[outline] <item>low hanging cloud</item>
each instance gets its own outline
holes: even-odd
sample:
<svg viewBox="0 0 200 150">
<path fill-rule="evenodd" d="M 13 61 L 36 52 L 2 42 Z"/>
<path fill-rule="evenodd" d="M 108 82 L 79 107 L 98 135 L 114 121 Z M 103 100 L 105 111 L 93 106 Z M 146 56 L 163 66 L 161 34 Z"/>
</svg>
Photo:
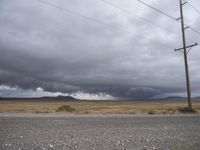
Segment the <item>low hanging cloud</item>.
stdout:
<svg viewBox="0 0 200 150">
<path fill-rule="evenodd" d="M 28 97 L 31 91 L 35 91 L 38 95 L 53 94 L 73 94 L 78 93 L 81 99 L 81 92 L 83 97 L 96 96 L 109 98 L 113 97 L 122 98 L 157 98 L 165 96 L 184 95 L 185 91 L 184 63 L 182 53 L 174 52 L 172 49 L 182 47 L 181 40 L 180 24 L 142 5 L 136 1 L 121 1 L 107 0 L 110 2 L 126 9 L 142 17 L 150 20 L 161 27 L 156 26 L 133 15 L 129 15 L 98 0 L 88 0 L 84 1 L 78 0 L 71 1 L 51 0 L 43 0 L 43 1 L 59 7 L 57 8 L 44 4 L 37 0 L 17 0 L 13 1 L 9 0 L 0 0 L 0 84 L 3 87 L 7 86 L 11 88 L 16 87 L 24 91 Z M 195 47 L 189 54 L 190 73 L 192 90 L 194 95 L 197 96 L 200 90 L 200 78 L 199 74 L 200 58 L 200 54 L 199 47 Z M 148 1 L 153 5 L 175 17 L 179 16 L 178 5 L 177 1 L 172 5 L 170 0 L 164 2 L 156 1 Z M 188 7 L 185 7 L 185 21 L 200 32 L 200 18 L 197 13 Z M 188 29 L 187 34 L 187 44 L 192 44 L 195 42 L 200 42 L 200 36 Z M 0 96 L 10 97 L 11 95 L 2 88 L 0 90 Z M 78 14 L 68 12 L 63 9 L 72 10 Z M 195 2 L 192 4 L 198 6 L 199 2 Z M 38 87 L 44 91 L 37 92 Z M 17 95 L 18 91 L 12 96 Z"/>
</svg>

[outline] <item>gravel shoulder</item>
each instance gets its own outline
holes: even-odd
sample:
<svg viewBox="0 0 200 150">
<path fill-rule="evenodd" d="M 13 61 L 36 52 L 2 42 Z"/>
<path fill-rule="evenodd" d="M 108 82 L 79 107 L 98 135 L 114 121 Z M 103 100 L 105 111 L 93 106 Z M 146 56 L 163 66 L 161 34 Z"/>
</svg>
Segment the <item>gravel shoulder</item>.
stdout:
<svg viewBox="0 0 200 150">
<path fill-rule="evenodd" d="M 19 149 L 47 149 L 86 150 L 91 149 L 102 150 L 157 150 L 155 149 L 163 150 L 167 149 L 174 150 L 199 150 L 200 144 L 200 115 L 182 115 L 178 114 L 174 115 L 100 115 L 72 115 L 59 113 L 39 114 L 0 113 L 0 149 L 10 150 Z"/>
</svg>

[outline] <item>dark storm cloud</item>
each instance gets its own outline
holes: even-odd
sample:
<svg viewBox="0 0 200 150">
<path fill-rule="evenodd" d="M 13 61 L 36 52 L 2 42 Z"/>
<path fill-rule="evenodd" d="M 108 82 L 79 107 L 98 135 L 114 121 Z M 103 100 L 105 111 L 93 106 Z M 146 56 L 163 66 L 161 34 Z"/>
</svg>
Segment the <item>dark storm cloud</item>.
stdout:
<svg viewBox="0 0 200 150">
<path fill-rule="evenodd" d="M 36 90 L 39 86 L 46 91 L 53 92 L 74 93 L 78 91 L 89 93 L 107 93 L 115 97 L 128 98 L 154 98 L 171 95 L 181 94 L 185 92 L 185 84 L 183 60 L 182 54 L 173 52 L 173 48 L 181 47 L 180 25 L 147 8 L 136 2 L 109 1 L 141 15 L 144 18 L 149 18 L 156 24 L 158 24 L 167 29 L 168 31 L 134 17 L 126 14 L 105 4 L 98 0 L 88 0 L 83 2 L 79 0 L 71 1 L 52 1 L 48 0 L 47 2 L 63 8 L 69 9 L 94 19 L 99 20 L 107 25 L 101 24 L 50 6 L 41 3 L 37 0 L 26 1 L 22 0 L 10 1 L 12 0 L 1 0 L 0 6 L 0 85 L 6 85 L 12 87 L 17 87 L 24 90 Z M 198 47 L 189 56 L 191 67 L 191 78 L 193 90 L 197 93 L 200 89 L 199 71 L 198 67 L 200 63 Z M 178 4 L 170 5 L 171 1 L 167 1 L 160 3 L 160 1 L 152 1 L 155 6 L 175 16 L 179 16 Z M 187 8 L 188 15 L 186 17 L 186 22 L 192 15 L 196 20 L 191 23 L 197 29 L 199 29 L 200 21 L 199 16 Z M 189 43 L 195 40 L 199 41 L 199 37 L 190 31 L 187 35 Z"/>
</svg>

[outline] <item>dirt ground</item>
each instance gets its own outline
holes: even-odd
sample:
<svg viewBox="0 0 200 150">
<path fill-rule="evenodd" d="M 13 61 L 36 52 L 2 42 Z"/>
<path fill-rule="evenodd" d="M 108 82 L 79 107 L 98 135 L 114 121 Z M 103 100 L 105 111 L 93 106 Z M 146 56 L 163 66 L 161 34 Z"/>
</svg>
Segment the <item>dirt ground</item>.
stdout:
<svg viewBox="0 0 200 150">
<path fill-rule="evenodd" d="M 56 101 L 58 100 L 51 100 L 31 99 L 25 100 L 27 99 L 19 100 L 2 100 L 4 99 L 0 100 L 0 112 L 8 112 L 35 113 L 49 113 L 56 112 L 57 108 L 64 105 L 69 105 L 75 109 L 76 110 L 72 113 L 83 114 L 136 114 L 140 113 L 149 114 L 171 114 L 176 113 L 176 110 L 180 107 L 186 107 L 187 105 L 187 101 L 147 101 L 95 101 L 91 101 L 73 100 L 75 101 L 62 100 Z M 194 101 L 193 104 L 193 108 L 199 112 L 200 112 L 200 101 Z"/>
</svg>

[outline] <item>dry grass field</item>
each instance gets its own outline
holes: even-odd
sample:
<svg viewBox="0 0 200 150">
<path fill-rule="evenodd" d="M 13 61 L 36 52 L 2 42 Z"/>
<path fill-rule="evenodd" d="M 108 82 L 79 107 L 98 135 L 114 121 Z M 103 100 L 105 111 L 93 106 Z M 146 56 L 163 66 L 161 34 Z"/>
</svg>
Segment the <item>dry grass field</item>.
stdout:
<svg viewBox="0 0 200 150">
<path fill-rule="evenodd" d="M 52 100 L 31 99 L 25 100 L 26 99 L 20 100 L 2 100 L 4 99 L 0 100 L 0 112 L 33 113 L 50 113 L 55 112 L 59 109 L 58 108 L 64 105 L 68 105 L 76 110 L 70 113 L 79 114 L 170 114 L 177 113 L 177 109 L 180 107 L 184 107 L 188 105 L 186 101 L 133 101 L 76 101 L 58 100 L 60 101 Z M 199 112 L 200 112 L 200 101 L 197 101 L 193 102 L 193 108 Z"/>
</svg>

